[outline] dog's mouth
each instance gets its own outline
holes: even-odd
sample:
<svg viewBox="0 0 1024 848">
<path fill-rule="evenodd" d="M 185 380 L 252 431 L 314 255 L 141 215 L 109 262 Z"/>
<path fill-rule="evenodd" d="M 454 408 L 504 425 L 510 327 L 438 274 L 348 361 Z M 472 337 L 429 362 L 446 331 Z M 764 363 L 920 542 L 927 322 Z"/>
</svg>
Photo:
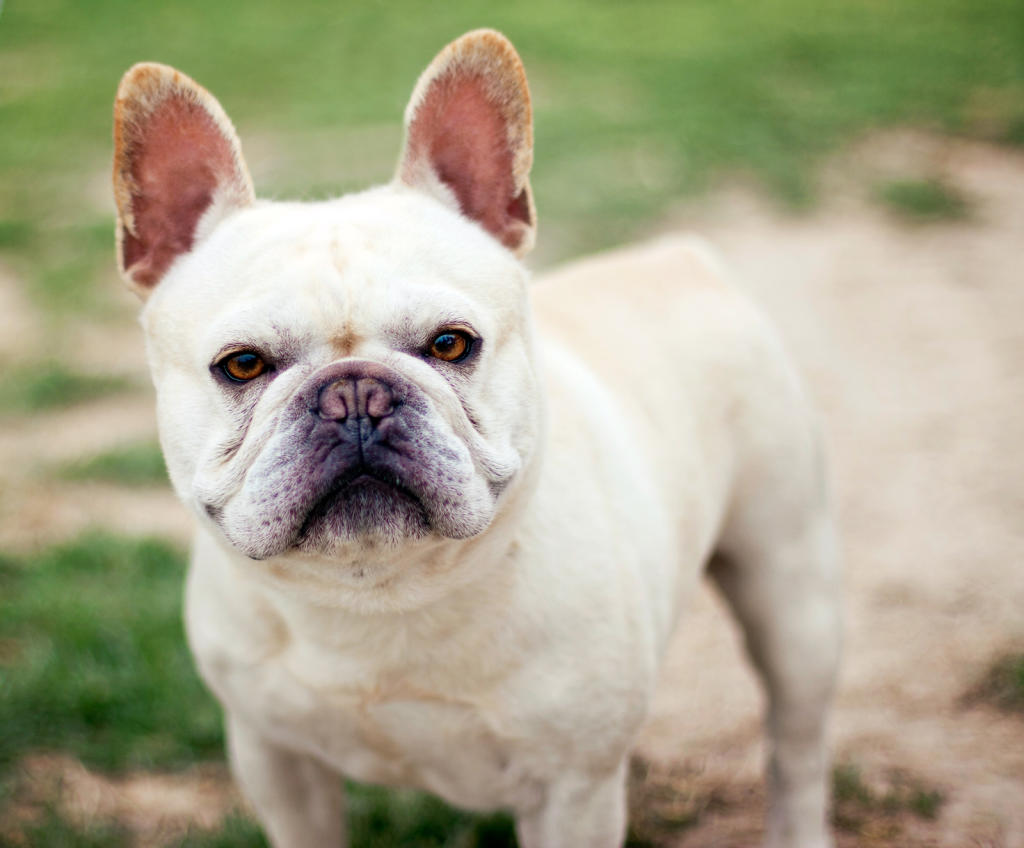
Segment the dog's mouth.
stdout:
<svg viewBox="0 0 1024 848">
<path fill-rule="evenodd" d="M 340 476 L 314 504 L 296 535 L 295 548 L 312 553 L 321 553 L 341 542 L 374 536 L 381 542 L 394 544 L 408 539 L 426 536 L 431 528 L 428 512 L 420 496 L 407 486 L 400 476 L 389 470 L 377 468 L 362 463 Z"/>
<path fill-rule="evenodd" d="M 300 531 L 300 536 L 304 535 L 309 525 L 322 518 L 324 514 L 331 511 L 339 499 L 350 498 L 358 495 L 362 492 L 376 492 L 382 497 L 403 499 L 414 504 L 427 515 L 419 497 L 403 484 L 402 479 L 395 473 L 381 469 L 376 469 L 365 464 L 361 464 L 341 476 L 313 506 Z"/>
</svg>

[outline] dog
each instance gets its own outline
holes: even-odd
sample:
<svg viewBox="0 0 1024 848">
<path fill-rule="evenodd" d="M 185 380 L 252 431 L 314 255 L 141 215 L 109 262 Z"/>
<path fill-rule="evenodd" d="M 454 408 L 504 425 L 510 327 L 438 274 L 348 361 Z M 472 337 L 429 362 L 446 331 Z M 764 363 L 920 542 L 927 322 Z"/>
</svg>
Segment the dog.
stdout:
<svg viewBox="0 0 1024 848">
<path fill-rule="evenodd" d="M 231 770 L 276 848 L 345 845 L 342 775 L 368 782 L 418 787 L 464 809 L 511 811 L 523 848 L 620 846 L 626 830 L 625 784 L 630 743 L 645 719 L 666 642 L 703 572 L 708 571 L 736 614 L 767 693 L 769 805 L 765 844 L 811 848 L 832 844 L 826 823 L 826 725 L 839 650 L 838 566 L 819 437 L 808 399 L 774 332 L 694 241 L 669 239 L 580 261 L 532 283 L 520 259 L 534 244 L 536 215 L 528 177 L 532 161 L 532 108 L 521 60 L 503 34 L 478 29 L 449 44 L 419 78 L 406 111 L 404 145 L 392 183 L 323 203 L 257 201 L 235 130 L 216 99 L 185 75 L 161 64 L 136 64 L 122 79 L 115 105 L 114 183 L 119 271 L 144 301 L 141 317 L 156 394 L 160 437 L 173 486 L 198 523 L 186 590 L 186 630 L 200 673 L 224 707 Z"/>
</svg>

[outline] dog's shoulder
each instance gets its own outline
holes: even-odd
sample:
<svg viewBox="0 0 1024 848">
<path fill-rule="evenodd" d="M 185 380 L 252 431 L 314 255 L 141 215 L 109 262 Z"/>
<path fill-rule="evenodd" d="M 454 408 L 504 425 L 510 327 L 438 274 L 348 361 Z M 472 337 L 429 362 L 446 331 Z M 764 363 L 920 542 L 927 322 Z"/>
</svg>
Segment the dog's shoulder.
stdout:
<svg viewBox="0 0 1024 848">
<path fill-rule="evenodd" d="M 779 431 L 805 430 L 806 404 L 795 371 L 776 330 L 730 275 L 711 247 L 695 237 L 665 238 L 575 262 L 538 280 L 533 293 L 539 343 L 546 349 L 545 361 L 553 431 L 577 438 L 577 430 L 563 422 L 594 416 L 624 421 L 635 443 L 645 444 L 652 458 L 651 474 L 664 474 L 668 482 L 691 473 L 695 462 L 710 476 L 731 465 L 747 446 L 758 444 L 757 425 L 770 421 Z M 582 372 L 604 402 L 579 409 L 584 399 L 575 387 Z"/>
<path fill-rule="evenodd" d="M 638 368 L 670 369 L 675 371 L 685 362 L 695 366 L 709 358 L 721 363 L 723 358 L 772 345 L 773 332 L 743 292 L 731 280 L 729 272 L 711 245 L 696 236 L 685 235 L 668 237 L 582 259 L 539 277 L 531 293 L 541 340 L 563 345 L 608 376 L 622 370 L 635 373 Z"/>
</svg>

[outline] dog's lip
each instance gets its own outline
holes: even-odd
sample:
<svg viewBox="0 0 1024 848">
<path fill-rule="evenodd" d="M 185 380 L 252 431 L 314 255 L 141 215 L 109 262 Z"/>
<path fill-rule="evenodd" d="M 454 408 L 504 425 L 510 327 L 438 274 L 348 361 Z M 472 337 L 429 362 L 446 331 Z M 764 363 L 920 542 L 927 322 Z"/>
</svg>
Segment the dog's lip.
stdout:
<svg viewBox="0 0 1024 848">
<path fill-rule="evenodd" d="M 336 494 L 347 488 L 367 483 L 381 485 L 401 491 L 405 488 L 402 485 L 399 477 L 392 475 L 391 479 L 387 479 L 382 475 L 372 473 L 368 471 L 364 470 L 341 485 L 332 489 Z"/>
<path fill-rule="evenodd" d="M 415 503 L 426 514 L 422 500 L 419 496 L 404 485 L 400 476 L 392 472 L 383 471 L 364 464 L 360 464 L 337 478 L 333 484 L 311 507 L 297 535 L 297 539 L 304 539 L 312 524 L 326 513 L 332 503 L 348 489 L 358 486 L 374 486 L 387 489 Z"/>
<path fill-rule="evenodd" d="M 359 465 L 339 476 L 319 500 L 311 512 L 323 503 L 336 497 L 351 487 L 359 485 L 376 485 L 392 489 L 419 503 L 421 499 L 405 485 L 401 477 L 396 473 L 382 469 L 376 468 L 361 462 Z"/>
<path fill-rule="evenodd" d="M 339 477 L 332 486 L 328 496 L 339 493 L 348 487 L 359 484 L 372 483 L 382 485 L 400 490 L 405 489 L 400 476 L 392 472 L 383 471 L 364 464 L 360 465 Z"/>
</svg>

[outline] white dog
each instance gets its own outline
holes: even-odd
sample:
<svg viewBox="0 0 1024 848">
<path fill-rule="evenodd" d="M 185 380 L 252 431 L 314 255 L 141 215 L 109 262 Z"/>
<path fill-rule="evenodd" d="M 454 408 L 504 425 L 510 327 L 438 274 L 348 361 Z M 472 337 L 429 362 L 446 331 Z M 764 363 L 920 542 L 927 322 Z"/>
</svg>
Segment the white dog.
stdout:
<svg viewBox="0 0 1024 848">
<path fill-rule="evenodd" d="M 672 240 L 581 262 L 531 285 L 519 259 L 534 243 L 535 215 L 528 178 L 532 157 L 531 107 L 523 68 L 512 46 L 496 31 L 475 31 L 448 45 L 420 78 L 407 110 L 405 147 L 393 183 L 334 201 L 302 204 L 257 202 L 233 127 L 217 102 L 188 77 L 164 65 L 138 64 L 124 76 L 116 101 L 114 174 L 120 267 L 145 302 L 142 317 L 157 396 L 161 438 L 174 488 L 199 519 L 187 592 L 187 630 L 201 673 L 226 708 L 231 767 L 276 847 L 313 848 L 345 844 L 341 776 L 426 789 L 463 808 L 511 810 L 521 846 L 620 846 L 625 829 L 625 777 L 630 745 L 648 710 L 660 661 L 675 622 L 706 565 L 736 612 L 767 690 L 771 797 L 767 844 L 805 848 L 831 844 L 825 823 L 827 761 L 822 738 L 838 654 L 837 569 L 819 443 L 805 394 L 773 332 L 697 248 Z"/>
</svg>

